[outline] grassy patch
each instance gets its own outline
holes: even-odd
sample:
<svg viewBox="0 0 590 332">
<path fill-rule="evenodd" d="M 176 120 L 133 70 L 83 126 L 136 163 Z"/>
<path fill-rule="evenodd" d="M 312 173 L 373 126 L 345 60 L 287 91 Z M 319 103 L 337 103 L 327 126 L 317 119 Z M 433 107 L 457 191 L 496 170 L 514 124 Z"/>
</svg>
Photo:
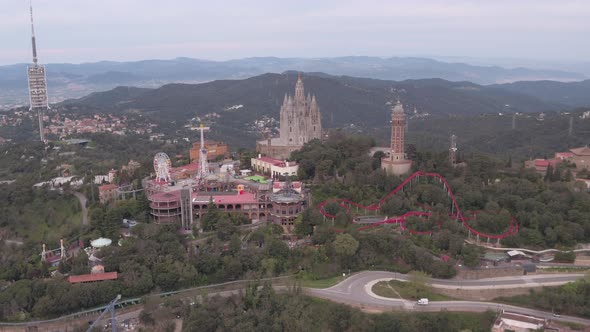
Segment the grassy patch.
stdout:
<svg viewBox="0 0 590 332">
<path fill-rule="evenodd" d="M 585 328 L 585 326 L 581 324 L 571 322 L 563 321 L 559 321 L 559 324 L 567 326 L 573 330 L 579 331 L 583 331 Z"/>
<path fill-rule="evenodd" d="M 416 287 L 410 283 L 396 280 L 392 280 L 387 282 L 383 281 L 378 283 L 373 286 L 372 291 L 378 295 L 391 298 L 401 298 L 409 300 L 417 300 L 421 298 L 427 298 L 431 301 L 441 301 L 454 300 L 454 298 L 444 295 L 436 293 L 434 288 L 426 288 L 416 289 Z"/>
<path fill-rule="evenodd" d="M 302 288 L 303 287 L 318 288 L 327 288 L 335 285 L 342 281 L 347 277 L 340 276 L 330 277 L 332 278 L 320 279 L 313 280 L 311 279 L 300 279 Z"/>
<path fill-rule="evenodd" d="M 380 296 L 391 298 L 400 298 L 400 297 L 396 291 L 391 286 L 388 282 L 383 282 L 383 281 L 378 283 L 373 286 L 372 291 L 376 294 Z"/>
</svg>

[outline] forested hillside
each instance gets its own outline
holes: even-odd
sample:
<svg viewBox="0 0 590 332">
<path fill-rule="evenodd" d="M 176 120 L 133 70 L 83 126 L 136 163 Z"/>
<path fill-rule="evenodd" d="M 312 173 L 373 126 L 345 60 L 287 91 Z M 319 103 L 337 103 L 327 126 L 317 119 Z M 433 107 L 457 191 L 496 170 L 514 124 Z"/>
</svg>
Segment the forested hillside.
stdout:
<svg viewBox="0 0 590 332">
<path fill-rule="evenodd" d="M 472 115 L 486 113 L 511 112 L 536 112 L 561 110 L 565 107 L 557 103 L 546 102 L 533 97 L 508 91 L 487 88 L 468 82 L 450 82 L 439 79 L 409 80 L 400 82 L 349 77 L 339 77 L 316 73 L 303 75 L 306 92 L 316 95 L 322 114 L 322 120 L 325 127 L 341 127 L 351 124 L 362 127 L 373 127 L 381 125 L 390 111 L 388 103 L 397 98 L 401 100 L 411 113 L 415 107 L 418 112 L 441 116 L 452 114 Z M 250 122 L 265 115 L 277 118 L 285 93 L 293 94 L 297 75 L 294 71 L 282 74 L 266 74 L 242 80 L 223 80 L 200 84 L 171 84 L 137 94 L 138 90 L 132 90 L 126 95 L 123 87 L 95 95 L 90 98 L 67 102 L 97 106 L 103 111 L 121 111 L 132 109 L 156 115 L 165 121 L 184 121 L 196 115 L 202 115 L 213 112 L 222 113 L 222 118 L 234 124 Z M 228 116 L 224 109 L 236 105 L 244 106 Z"/>
</svg>

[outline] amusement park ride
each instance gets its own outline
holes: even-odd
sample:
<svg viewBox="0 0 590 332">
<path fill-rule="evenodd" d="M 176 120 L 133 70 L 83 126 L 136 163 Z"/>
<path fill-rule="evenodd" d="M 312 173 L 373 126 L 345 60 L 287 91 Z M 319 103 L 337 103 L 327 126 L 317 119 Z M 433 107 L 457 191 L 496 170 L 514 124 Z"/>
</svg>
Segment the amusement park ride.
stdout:
<svg viewBox="0 0 590 332">
<path fill-rule="evenodd" d="M 154 163 L 154 170 L 156 174 L 156 182 L 166 183 L 171 181 L 171 177 L 170 173 L 171 163 L 170 159 L 167 154 L 163 152 L 160 152 L 155 155 L 153 163 Z"/>
<path fill-rule="evenodd" d="M 204 186 L 207 176 L 210 172 L 207 157 L 208 152 L 205 146 L 204 132 L 209 130 L 210 128 L 201 124 L 199 128 L 200 136 L 199 165 L 195 181 L 191 181 L 190 185 L 193 190 L 198 190 Z M 154 170 L 156 175 L 155 182 L 159 185 L 171 184 L 173 180 L 171 174 L 171 162 L 169 157 L 165 152 L 160 152 L 155 155 L 153 162 Z"/>
<path fill-rule="evenodd" d="M 436 173 L 431 173 L 419 171 L 409 176 L 405 181 L 376 203 L 368 206 L 364 206 L 347 199 L 330 199 L 323 202 L 318 205 L 319 210 L 325 217 L 333 219 L 336 216 L 325 211 L 325 206 L 330 203 L 335 202 L 349 213 L 351 207 L 356 207 L 368 211 L 377 211 L 388 199 L 404 189 L 407 185 L 411 186 L 413 181 L 419 181 L 421 176 L 436 179 L 442 184 L 447 194 L 451 201 L 451 209 L 449 216 L 458 221 L 467 229 L 469 235 L 474 235 L 479 242 L 480 237 L 486 238 L 488 242 L 492 239 L 499 240 L 518 233 L 518 224 L 514 217 L 510 216 L 508 231 L 501 234 L 488 234 L 477 231 L 468 224 L 470 218 L 466 217 L 460 209 L 450 186 L 444 177 Z M 410 229 L 405 225 L 408 217 L 412 216 L 421 217 L 428 217 L 432 215 L 432 212 L 415 211 L 411 211 L 399 216 L 386 219 L 360 228 L 359 230 L 363 230 L 383 224 L 400 224 L 403 230 L 407 230 L 412 234 L 432 234 L 434 231 L 429 231 L 423 232 Z M 480 212 L 476 212 L 471 213 L 474 217 Z M 353 218 L 352 223 L 356 223 Z"/>
</svg>

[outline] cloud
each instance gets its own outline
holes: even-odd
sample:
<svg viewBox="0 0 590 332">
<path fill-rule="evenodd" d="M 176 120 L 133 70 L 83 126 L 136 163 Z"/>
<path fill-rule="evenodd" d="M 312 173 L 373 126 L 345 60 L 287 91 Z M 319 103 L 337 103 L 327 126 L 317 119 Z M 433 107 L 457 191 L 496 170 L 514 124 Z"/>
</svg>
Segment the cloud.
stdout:
<svg viewBox="0 0 590 332">
<path fill-rule="evenodd" d="M 415 54 L 517 57 L 577 58 L 582 59 L 590 57 L 590 45 L 585 41 L 590 33 L 590 3 L 585 0 L 494 0 L 422 0 L 406 1 L 384 0 L 301 0 L 293 2 L 270 0 L 242 1 L 235 0 L 213 1 L 110 0 L 92 1 L 66 0 L 34 0 L 36 25 L 41 57 L 44 61 L 87 61 L 91 59 L 140 59 L 160 57 L 171 58 L 188 54 L 202 58 L 220 59 L 264 55 L 317 57 L 355 54 L 374 55 L 408 55 Z M 16 49 L 27 48 L 23 54 L 29 54 L 27 1 L 0 1 L 0 63 L 23 62 Z"/>
</svg>

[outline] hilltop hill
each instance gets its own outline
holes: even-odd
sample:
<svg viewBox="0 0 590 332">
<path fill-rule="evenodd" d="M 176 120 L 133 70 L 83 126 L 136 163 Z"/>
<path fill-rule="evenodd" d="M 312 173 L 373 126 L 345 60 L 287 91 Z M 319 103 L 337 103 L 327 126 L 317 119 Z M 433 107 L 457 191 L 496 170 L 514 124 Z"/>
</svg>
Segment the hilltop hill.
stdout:
<svg viewBox="0 0 590 332">
<path fill-rule="evenodd" d="M 590 106 L 590 80 L 588 80 L 577 82 L 561 82 L 544 80 L 542 81 L 523 81 L 497 85 L 492 85 L 489 87 L 496 87 L 504 90 L 527 95 L 535 97 L 545 101 L 556 102 L 575 107 L 580 106 Z"/>
<path fill-rule="evenodd" d="M 391 57 L 387 58 L 363 56 L 347 56 L 330 58 L 287 58 L 265 57 L 248 58 L 225 61 L 214 61 L 186 58 L 179 58 L 167 60 L 150 60 L 127 62 L 102 61 L 93 63 L 71 64 L 46 64 L 48 84 L 51 89 L 50 99 L 59 100 L 79 97 L 89 93 L 113 88 L 117 86 L 126 85 L 142 87 L 156 87 L 169 83 L 196 83 L 224 79 L 241 79 L 267 73 L 279 73 L 291 70 L 310 72 L 320 71 L 333 75 L 342 75 L 389 80 L 398 80 L 439 78 L 451 81 L 470 81 L 479 84 L 490 84 L 531 80 L 579 81 L 587 78 L 584 74 L 558 70 L 519 68 L 507 68 L 496 66 L 473 65 L 460 62 L 445 62 L 427 58 L 411 57 Z M 26 63 L 6 66 L 0 66 L 0 104 L 26 103 L 27 99 Z"/>
<path fill-rule="evenodd" d="M 468 82 L 451 82 L 440 79 L 408 80 L 399 82 L 343 76 L 339 77 L 318 73 L 312 73 L 303 75 L 306 92 L 316 94 L 322 114 L 322 120 L 325 127 L 342 127 L 351 124 L 362 127 L 377 127 L 388 121 L 389 111 L 387 103 L 399 96 L 409 112 L 416 108 L 419 113 L 428 113 L 432 115 L 445 115 L 454 114 L 469 115 L 485 113 L 558 111 L 564 109 L 563 105 L 540 100 L 534 97 L 500 89 L 487 87 Z M 221 120 L 224 124 L 239 126 L 265 115 L 277 118 L 285 93 L 293 93 L 297 75 L 293 71 L 280 74 L 266 74 L 241 80 L 222 80 L 199 84 L 169 84 L 156 89 L 129 89 L 121 87 L 106 92 L 96 93 L 81 99 L 67 101 L 68 104 L 90 105 L 105 110 L 124 111 L 130 109 L 138 110 L 147 114 L 155 115 L 164 122 L 184 121 L 195 116 L 215 112 L 221 114 Z M 233 105 L 244 105 L 236 111 L 224 111 Z"/>
</svg>

